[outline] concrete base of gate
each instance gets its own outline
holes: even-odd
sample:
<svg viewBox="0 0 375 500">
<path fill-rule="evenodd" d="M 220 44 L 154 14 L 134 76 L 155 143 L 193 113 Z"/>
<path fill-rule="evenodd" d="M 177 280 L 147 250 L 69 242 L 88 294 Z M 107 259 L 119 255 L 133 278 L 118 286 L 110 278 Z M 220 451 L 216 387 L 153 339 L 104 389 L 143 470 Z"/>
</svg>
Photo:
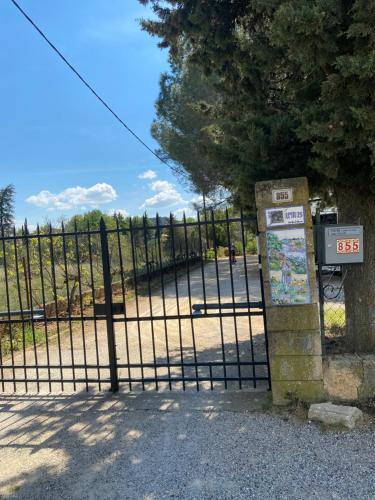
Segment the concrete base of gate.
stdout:
<svg viewBox="0 0 375 500">
<path fill-rule="evenodd" d="M 125 407 L 130 410 L 147 410 L 170 411 L 176 410 L 197 411 L 205 411 L 209 412 L 222 411 L 239 412 L 268 410 L 272 405 L 272 399 L 270 391 L 253 390 L 249 391 L 244 390 L 232 391 L 208 391 L 191 392 L 172 392 L 168 393 L 164 392 L 122 393 L 120 392 L 110 397 L 114 400 L 120 400 Z"/>
</svg>

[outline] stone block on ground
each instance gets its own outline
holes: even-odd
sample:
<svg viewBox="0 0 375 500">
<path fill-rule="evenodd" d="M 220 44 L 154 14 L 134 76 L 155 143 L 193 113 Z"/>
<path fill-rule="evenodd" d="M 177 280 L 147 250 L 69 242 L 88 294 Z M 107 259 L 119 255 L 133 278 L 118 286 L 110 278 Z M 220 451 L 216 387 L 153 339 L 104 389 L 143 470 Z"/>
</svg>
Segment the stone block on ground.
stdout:
<svg viewBox="0 0 375 500">
<path fill-rule="evenodd" d="M 313 421 L 317 421 L 327 425 L 340 425 L 352 430 L 361 419 L 362 419 L 363 415 L 362 411 L 355 407 L 335 405 L 330 402 L 326 403 L 311 404 L 308 414 L 308 418 Z"/>
</svg>

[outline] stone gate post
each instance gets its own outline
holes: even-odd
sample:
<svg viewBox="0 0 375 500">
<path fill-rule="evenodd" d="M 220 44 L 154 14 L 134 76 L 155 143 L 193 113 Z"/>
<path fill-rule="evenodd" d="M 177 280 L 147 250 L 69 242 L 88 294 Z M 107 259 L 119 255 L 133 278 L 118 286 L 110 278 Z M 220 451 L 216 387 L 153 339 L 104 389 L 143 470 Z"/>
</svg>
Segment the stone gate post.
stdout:
<svg viewBox="0 0 375 500">
<path fill-rule="evenodd" d="M 323 382 L 321 342 L 320 334 L 312 223 L 309 201 L 308 183 L 306 178 L 292 178 L 257 183 L 255 189 L 258 221 L 260 254 L 262 259 L 263 277 L 268 334 L 270 366 L 273 400 L 274 404 L 281 405 L 286 404 L 296 398 L 309 402 L 322 399 L 324 395 Z"/>
</svg>

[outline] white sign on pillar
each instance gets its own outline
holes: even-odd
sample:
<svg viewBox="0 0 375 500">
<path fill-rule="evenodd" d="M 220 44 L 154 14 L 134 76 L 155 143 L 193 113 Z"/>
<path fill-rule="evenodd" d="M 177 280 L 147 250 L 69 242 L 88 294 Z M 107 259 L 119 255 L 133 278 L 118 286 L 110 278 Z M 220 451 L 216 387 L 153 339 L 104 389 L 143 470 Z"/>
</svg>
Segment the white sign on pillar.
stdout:
<svg viewBox="0 0 375 500">
<path fill-rule="evenodd" d="M 265 210 L 267 227 L 271 227 L 289 225 L 297 225 L 304 224 L 305 221 L 304 210 L 303 206 L 293 206 L 289 207 L 270 208 Z"/>
</svg>

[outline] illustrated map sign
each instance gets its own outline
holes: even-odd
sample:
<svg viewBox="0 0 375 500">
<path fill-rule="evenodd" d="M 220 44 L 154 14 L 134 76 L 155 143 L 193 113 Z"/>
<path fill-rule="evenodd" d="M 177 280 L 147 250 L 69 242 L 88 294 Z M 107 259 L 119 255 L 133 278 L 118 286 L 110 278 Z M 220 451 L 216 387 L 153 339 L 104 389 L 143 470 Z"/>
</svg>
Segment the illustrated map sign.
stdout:
<svg viewBox="0 0 375 500">
<path fill-rule="evenodd" d="M 304 224 L 305 220 L 304 214 L 304 210 L 303 206 L 294 206 L 292 207 L 284 207 L 267 209 L 265 210 L 267 227 L 281 226 L 286 225 L 293 225 Z"/>
<path fill-rule="evenodd" d="M 275 203 L 282 203 L 289 202 L 293 201 L 293 189 L 291 188 L 286 188 L 284 189 L 272 190 L 272 202 Z"/>
<path fill-rule="evenodd" d="M 311 303 L 311 296 L 308 275 L 306 244 L 306 237 L 304 228 L 289 228 L 291 229 L 269 230 L 266 233 L 267 245 L 267 254 L 270 278 L 271 300 L 272 304 L 277 305 L 298 305 Z"/>
</svg>

